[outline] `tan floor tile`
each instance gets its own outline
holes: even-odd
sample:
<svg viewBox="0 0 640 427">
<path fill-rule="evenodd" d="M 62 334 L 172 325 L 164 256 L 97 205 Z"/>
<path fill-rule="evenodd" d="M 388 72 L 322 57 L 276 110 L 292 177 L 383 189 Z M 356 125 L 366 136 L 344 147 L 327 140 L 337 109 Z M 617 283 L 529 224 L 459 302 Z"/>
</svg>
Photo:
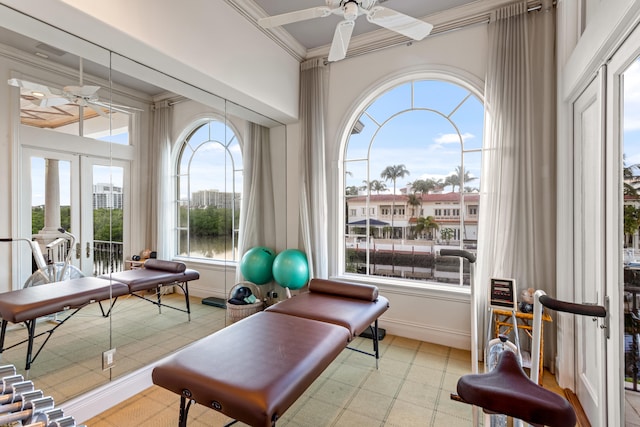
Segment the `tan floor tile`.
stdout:
<svg viewBox="0 0 640 427">
<path fill-rule="evenodd" d="M 396 400 L 386 421 L 385 426 L 388 427 L 422 427 L 431 425 L 431 419 L 433 415 L 433 410 L 425 407 L 416 405 L 400 400 Z"/>
<path fill-rule="evenodd" d="M 365 415 L 346 410 L 341 414 L 339 418 L 332 426 L 337 427 L 344 427 L 365 426 L 369 427 L 380 426 L 384 424 L 381 421 L 368 417 Z M 308 424 L 309 426 L 312 424 Z"/>
<path fill-rule="evenodd" d="M 360 389 L 345 409 L 382 422 L 393 404 L 393 398 L 372 391 Z"/>
</svg>

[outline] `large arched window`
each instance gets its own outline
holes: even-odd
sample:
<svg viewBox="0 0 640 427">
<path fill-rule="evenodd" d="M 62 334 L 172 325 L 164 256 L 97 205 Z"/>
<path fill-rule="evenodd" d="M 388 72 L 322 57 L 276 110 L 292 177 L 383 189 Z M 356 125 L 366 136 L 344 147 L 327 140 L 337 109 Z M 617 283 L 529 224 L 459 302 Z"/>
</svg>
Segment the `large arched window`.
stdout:
<svg viewBox="0 0 640 427">
<path fill-rule="evenodd" d="M 469 283 L 468 266 L 461 267 L 458 258 L 439 258 L 439 250 L 445 247 L 476 250 L 479 208 L 480 173 L 483 135 L 484 106 L 475 92 L 458 84 L 443 80 L 421 79 L 402 83 L 382 93 L 361 110 L 345 146 L 343 155 L 344 167 L 344 274 L 391 277 L 401 280 L 446 283 L 460 285 Z"/>
<path fill-rule="evenodd" d="M 200 124 L 183 140 L 177 163 L 177 189 L 176 206 L 177 236 L 177 256 L 225 261 L 238 261 L 237 240 L 241 201 L 242 177 L 242 161 L 240 145 L 236 134 L 225 122 L 218 120 L 210 120 Z"/>
</svg>

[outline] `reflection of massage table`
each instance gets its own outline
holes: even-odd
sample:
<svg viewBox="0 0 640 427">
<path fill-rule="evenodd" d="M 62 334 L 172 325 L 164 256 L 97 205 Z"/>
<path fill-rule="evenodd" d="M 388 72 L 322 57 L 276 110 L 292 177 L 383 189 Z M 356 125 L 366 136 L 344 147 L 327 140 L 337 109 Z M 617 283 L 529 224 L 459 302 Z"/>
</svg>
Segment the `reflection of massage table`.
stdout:
<svg viewBox="0 0 640 427">
<path fill-rule="evenodd" d="M 131 294 L 157 305 L 167 307 L 187 313 L 190 321 L 190 309 L 188 287 L 188 281 L 199 279 L 199 272 L 187 269 L 184 263 L 152 259 L 145 262 L 145 269 L 132 270 L 114 273 L 97 278 L 85 277 L 0 293 L 0 316 L 2 320 L 0 328 L 0 353 L 27 342 L 26 370 L 27 371 L 55 330 L 89 303 L 98 302 L 104 317 L 108 317 L 118 297 Z M 161 300 L 161 287 L 175 284 L 181 288 L 185 296 L 186 310 L 163 304 Z M 24 323 L 27 328 L 28 338 L 8 347 L 4 346 L 8 322 L 15 323 Z M 36 334 L 36 322 L 38 318 L 72 310 L 64 319 L 60 320 L 50 329 Z M 157 294 L 157 300 L 151 300 L 136 293 L 140 291 L 155 290 Z M 32 355 L 34 339 L 46 334 L 46 338 L 34 355 Z M 106 300 L 111 300 L 108 310 L 104 309 L 100 303 Z"/>
<path fill-rule="evenodd" d="M 6 350 L 27 342 L 26 370 L 28 370 L 54 331 L 81 309 L 91 303 L 104 301 L 129 293 L 129 288 L 121 283 L 90 277 L 83 277 L 66 281 L 31 287 L 18 290 L 0 293 L 0 317 L 2 318 L 0 334 L 0 354 Z M 4 344 L 8 322 L 17 323 L 25 323 L 29 338 L 5 348 Z M 69 310 L 73 310 L 68 316 L 58 322 L 51 329 L 36 334 L 35 328 L 37 318 L 51 315 Z M 47 334 L 46 338 L 32 357 L 34 338 Z M 108 317 L 111 307 L 105 312 L 100 304 L 103 315 Z"/>
<path fill-rule="evenodd" d="M 123 271 L 101 276 L 101 278 L 110 279 L 123 283 L 129 287 L 129 293 L 135 296 L 158 306 L 159 312 L 163 306 L 169 308 L 187 313 L 190 321 L 190 307 L 188 286 L 188 282 L 199 279 L 199 273 L 191 269 L 187 269 L 185 263 L 164 260 L 150 259 L 144 263 L 144 268 Z M 162 287 L 172 286 L 177 285 L 182 291 L 184 295 L 186 308 L 182 309 L 162 303 Z M 156 300 L 150 299 L 138 293 L 151 290 L 155 291 L 156 296 Z"/>
<path fill-rule="evenodd" d="M 181 396 L 179 426 L 186 427 L 189 406 L 194 402 L 210 407 L 228 416 L 253 426 L 272 426 L 306 389 L 337 356 L 353 338 L 374 323 L 374 356 L 378 357 L 377 318 L 388 309 L 388 299 L 378 295 L 377 287 L 324 280 L 312 279 L 309 285 L 309 291 L 278 303 L 265 311 L 246 318 L 213 334 L 178 352 L 154 368 L 152 375 L 153 382 Z"/>
</svg>

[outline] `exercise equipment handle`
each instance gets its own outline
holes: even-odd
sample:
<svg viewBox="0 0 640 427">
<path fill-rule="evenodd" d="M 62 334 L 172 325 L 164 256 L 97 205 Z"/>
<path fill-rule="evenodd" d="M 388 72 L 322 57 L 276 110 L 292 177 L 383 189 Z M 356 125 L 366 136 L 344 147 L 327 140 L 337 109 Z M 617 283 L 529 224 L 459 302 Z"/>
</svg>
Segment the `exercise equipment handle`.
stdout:
<svg viewBox="0 0 640 427">
<path fill-rule="evenodd" d="M 0 242 L 11 242 L 14 240 L 11 238 L 0 238 Z"/>
<path fill-rule="evenodd" d="M 440 256 L 453 256 L 465 258 L 471 263 L 475 263 L 476 259 L 475 255 L 468 251 L 457 249 L 441 249 L 440 252 Z"/>
<path fill-rule="evenodd" d="M 593 304 L 580 304 L 567 302 L 558 300 L 546 295 L 541 295 L 539 298 L 540 303 L 546 307 L 555 311 L 564 312 L 587 316 L 604 318 L 607 315 L 605 307 Z"/>
</svg>

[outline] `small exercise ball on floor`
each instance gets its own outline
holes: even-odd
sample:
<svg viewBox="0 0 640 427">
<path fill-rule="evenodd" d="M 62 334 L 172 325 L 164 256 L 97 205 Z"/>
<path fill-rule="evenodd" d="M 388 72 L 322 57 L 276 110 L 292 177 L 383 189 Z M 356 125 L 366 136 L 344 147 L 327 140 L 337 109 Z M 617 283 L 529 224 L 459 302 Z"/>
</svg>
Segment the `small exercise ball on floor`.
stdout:
<svg viewBox="0 0 640 427">
<path fill-rule="evenodd" d="M 273 265 L 273 276 L 276 282 L 282 286 L 294 290 L 299 289 L 306 285 L 309 279 L 309 269 L 306 255 L 302 251 L 295 249 L 287 249 L 276 256 Z"/>
<path fill-rule="evenodd" d="M 247 250 L 241 259 L 240 264 L 240 270 L 245 279 L 253 283 L 260 285 L 265 284 L 273 280 L 272 266 L 276 255 L 275 251 L 266 247 L 258 246 Z"/>
</svg>

